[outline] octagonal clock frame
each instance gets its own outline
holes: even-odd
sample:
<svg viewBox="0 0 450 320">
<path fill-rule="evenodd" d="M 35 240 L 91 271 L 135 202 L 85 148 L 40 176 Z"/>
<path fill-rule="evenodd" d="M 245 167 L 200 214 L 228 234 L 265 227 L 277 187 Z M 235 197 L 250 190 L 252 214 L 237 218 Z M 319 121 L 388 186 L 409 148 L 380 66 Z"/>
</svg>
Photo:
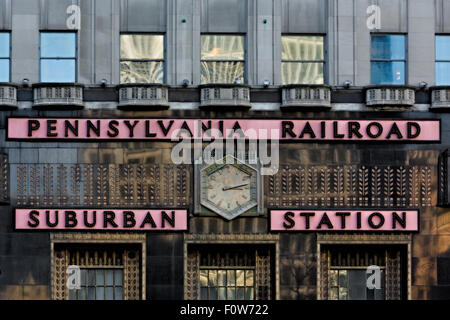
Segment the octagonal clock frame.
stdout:
<svg viewBox="0 0 450 320">
<path fill-rule="evenodd" d="M 208 216 L 218 215 L 228 220 L 231 220 L 239 216 L 254 216 L 264 214 L 263 205 L 263 178 L 260 173 L 259 165 L 254 165 L 243 162 L 231 155 L 225 155 L 220 163 L 206 164 L 195 165 L 195 177 L 194 181 L 195 187 L 195 213 Z"/>
</svg>

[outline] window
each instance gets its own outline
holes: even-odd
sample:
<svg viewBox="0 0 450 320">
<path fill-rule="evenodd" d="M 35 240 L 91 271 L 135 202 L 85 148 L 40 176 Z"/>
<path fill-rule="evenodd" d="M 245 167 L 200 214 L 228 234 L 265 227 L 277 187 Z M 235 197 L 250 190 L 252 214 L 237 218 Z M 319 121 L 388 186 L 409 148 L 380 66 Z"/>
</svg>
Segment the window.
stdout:
<svg viewBox="0 0 450 320">
<path fill-rule="evenodd" d="M 270 246 L 253 244 L 239 245 L 233 244 L 229 245 L 219 244 L 215 245 L 205 244 L 188 245 L 187 267 L 190 272 L 186 276 L 185 299 L 191 300 L 267 300 L 274 297 L 274 284 L 271 276 L 273 272 L 272 267 L 272 250 Z"/>
<path fill-rule="evenodd" d="M 232 35 L 203 35 L 201 39 L 201 83 L 228 83 L 245 82 L 245 41 L 244 36 Z"/>
<path fill-rule="evenodd" d="M 320 270 L 321 284 L 321 299 L 328 300 L 394 300 L 403 299 L 407 296 L 406 284 L 407 278 L 405 246 L 393 244 L 388 246 L 382 245 L 340 245 L 321 245 Z M 378 267 L 379 273 L 369 270 L 370 265 Z M 373 288 L 367 285 L 369 279 L 370 284 L 379 284 L 379 288 Z M 378 279 L 374 278 L 379 275 Z"/>
<path fill-rule="evenodd" d="M 70 290 L 70 300 L 123 300 L 123 269 L 80 269 L 81 283 L 79 290 Z"/>
<path fill-rule="evenodd" d="M 164 35 L 129 34 L 120 35 L 120 83 L 164 83 Z"/>
<path fill-rule="evenodd" d="M 282 36 L 282 84 L 324 84 L 324 67 L 325 63 L 324 54 L 324 36 Z"/>
<path fill-rule="evenodd" d="M 366 284 L 368 276 L 365 269 L 361 270 L 348 268 L 350 269 L 331 269 L 329 273 L 330 289 L 330 293 L 329 300 L 384 300 L 384 269 L 381 270 L 381 284 L 380 289 L 368 289 Z"/>
<path fill-rule="evenodd" d="M 76 33 L 41 32 L 40 63 L 40 74 L 41 82 L 76 82 Z"/>
<path fill-rule="evenodd" d="M 405 84 L 406 75 L 406 37 L 403 35 L 372 35 L 371 44 L 371 80 L 372 84 L 399 84 L 397 85 Z"/>
<path fill-rule="evenodd" d="M 141 288 L 142 270 L 141 248 L 135 244 L 120 244 L 122 243 L 108 244 L 54 243 L 52 280 L 53 284 L 53 299 L 62 300 L 139 300 L 142 294 Z M 70 266 L 78 266 L 80 271 L 80 279 L 79 287 L 69 289 L 67 285 L 68 277 L 67 268 Z"/>
<path fill-rule="evenodd" d="M 200 296 L 201 300 L 254 300 L 255 287 L 254 276 L 254 267 L 249 269 L 200 269 Z"/>
<path fill-rule="evenodd" d="M 436 85 L 450 85 L 450 36 L 446 36 L 440 35 L 442 36 L 436 36 Z"/>
<path fill-rule="evenodd" d="M 0 82 L 9 82 L 10 80 L 10 34 L 5 32 L 0 32 Z"/>
</svg>

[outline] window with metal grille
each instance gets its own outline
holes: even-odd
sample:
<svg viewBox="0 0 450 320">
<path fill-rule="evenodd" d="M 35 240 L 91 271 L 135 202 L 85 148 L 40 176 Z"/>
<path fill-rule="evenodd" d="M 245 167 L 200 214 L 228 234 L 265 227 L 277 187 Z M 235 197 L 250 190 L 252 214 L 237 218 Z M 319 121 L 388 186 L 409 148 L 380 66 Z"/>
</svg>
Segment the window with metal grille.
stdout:
<svg viewBox="0 0 450 320">
<path fill-rule="evenodd" d="M 41 32 L 40 39 L 40 82 L 76 82 L 77 54 L 76 33 L 70 32 Z"/>
<path fill-rule="evenodd" d="M 324 247 L 322 253 L 321 270 L 321 286 L 326 293 L 323 298 L 331 300 L 382 300 L 401 299 L 406 290 L 402 289 L 405 284 L 405 266 L 402 262 L 404 253 L 400 247 L 392 246 L 392 248 L 388 248 L 384 246 L 364 246 L 350 245 L 348 246 L 332 246 Z M 380 287 L 373 289 L 367 287 L 367 281 L 373 272 L 367 273 L 368 266 L 377 266 L 380 271 Z"/>
<path fill-rule="evenodd" d="M 113 244 L 98 245 L 56 244 L 54 251 L 53 276 L 53 299 L 86 300 L 136 300 L 140 299 L 141 293 L 141 268 L 140 249 L 133 245 Z M 69 289 L 66 284 L 67 280 L 67 275 L 66 271 L 69 266 L 78 266 L 80 270 L 80 288 Z"/>
<path fill-rule="evenodd" d="M 225 245 L 201 245 L 189 247 L 188 262 L 187 260 L 188 270 L 186 277 L 186 299 L 215 300 L 269 300 L 273 295 L 271 260 L 271 249 L 267 246 L 262 246 L 255 245 L 251 247 L 247 246 Z"/>
<path fill-rule="evenodd" d="M 436 35 L 436 56 L 435 60 L 436 68 L 436 85 L 450 85 L 450 35 Z"/>
<path fill-rule="evenodd" d="M 134 34 L 122 34 L 120 37 L 120 83 L 165 83 L 164 60 L 164 35 Z"/>
<path fill-rule="evenodd" d="M 218 83 L 226 84 L 235 83 L 245 83 L 245 37 L 240 35 L 202 35 L 201 40 L 201 83 L 205 84 Z"/>
<path fill-rule="evenodd" d="M 282 69 L 282 82 L 284 85 L 289 84 L 324 84 L 325 79 L 324 74 L 325 59 L 324 42 L 324 36 L 299 36 L 287 35 L 282 37 L 282 59 L 281 63 Z"/>
<path fill-rule="evenodd" d="M 371 43 L 371 84 L 394 84 L 401 85 L 405 84 L 406 78 L 406 35 L 390 35 L 372 34 Z"/>
<path fill-rule="evenodd" d="M 10 80 L 10 33 L 6 32 L 0 32 L 0 82 L 9 82 Z"/>
</svg>

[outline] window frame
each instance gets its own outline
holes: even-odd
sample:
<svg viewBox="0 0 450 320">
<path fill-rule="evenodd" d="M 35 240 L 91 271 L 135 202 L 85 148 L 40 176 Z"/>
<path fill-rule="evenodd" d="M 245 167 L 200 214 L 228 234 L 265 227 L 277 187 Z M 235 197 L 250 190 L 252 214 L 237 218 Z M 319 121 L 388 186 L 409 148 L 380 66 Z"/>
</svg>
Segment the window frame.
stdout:
<svg viewBox="0 0 450 320">
<path fill-rule="evenodd" d="M 280 53 L 280 79 L 282 85 L 328 85 L 328 47 L 327 34 L 323 33 L 281 33 L 280 44 L 281 44 Z M 283 60 L 282 55 L 283 57 L 282 50 L 282 45 L 283 37 L 322 37 L 323 41 L 323 60 Z M 282 67 L 283 63 L 322 63 L 323 67 L 323 84 L 301 83 L 289 83 L 283 84 L 283 76 Z"/>
<path fill-rule="evenodd" d="M 437 37 L 447 37 L 449 40 L 450 42 L 450 34 L 435 34 L 435 81 L 437 86 L 450 86 L 450 76 L 447 84 L 438 84 L 437 81 L 437 64 L 440 63 L 448 63 L 450 66 L 450 59 L 448 60 L 443 60 L 437 59 L 438 52 L 437 47 Z"/>
<path fill-rule="evenodd" d="M 9 45 L 8 52 L 8 57 L 1 57 L 0 55 L 0 60 L 8 60 L 8 64 L 9 68 L 8 77 L 7 83 L 11 82 L 12 70 L 11 56 L 12 52 L 12 44 L 11 46 L 12 40 L 11 35 L 11 31 L 0 31 L 0 33 L 8 34 L 8 47 Z M 0 82 L 2 82 L 1 80 Z"/>
<path fill-rule="evenodd" d="M 52 300 L 69 300 L 69 290 L 66 285 L 66 270 L 56 270 L 58 257 L 57 252 L 62 250 L 68 250 L 67 246 L 73 245 L 82 247 L 89 246 L 99 246 L 101 249 L 103 246 L 124 245 L 125 247 L 132 246 L 137 246 L 140 262 L 137 271 L 140 277 L 136 284 L 139 288 L 137 300 L 146 300 L 146 286 L 147 272 L 146 268 L 147 262 L 147 237 L 145 233 L 128 233 L 120 234 L 108 232 L 99 234 L 65 233 L 50 233 L 50 279 L 51 283 L 50 294 Z M 57 279 L 61 280 L 61 276 L 64 281 L 58 283 Z M 85 267 L 79 266 L 83 269 Z M 56 246 L 59 247 L 58 251 Z M 125 296 L 125 292 L 122 294 Z"/>
<path fill-rule="evenodd" d="M 200 35 L 200 46 L 199 50 L 200 54 L 200 84 L 202 85 L 225 84 L 229 85 L 230 84 L 235 84 L 235 82 L 229 83 L 218 83 L 214 82 L 208 83 L 202 83 L 202 62 L 215 62 L 219 63 L 232 62 L 243 62 L 243 82 L 240 84 L 248 84 L 248 69 L 247 71 L 248 65 L 247 61 L 248 59 L 248 42 L 246 33 L 217 33 L 201 32 Z M 244 56 L 243 60 L 222 59 L 212 60 L 202 60 L 202 47 L 201 45 L 203 36 L 238 36 L 243 37 L 244 41 L 243 47 L 244 49 Z"/>
<path fill-rule="evenodd" d="M 133 62 L 162 62 L 163 66 L 163 80 L 161 84 L 166 84 L 167 82 L 167 43 L 167 37 L 165 33 L 140 32 L 120 32 L 119 37 L 119 84 L 134 84 L 129 82 L 121 82 L 121 63 L 126 61 Z M 130 35 L 135 36 L 133 35 L 152 36 L 163 36 L 163 59 L 132 59 L 128 58 L 124 59 L 121 56 L 121 35 Z M 134 83 L 137 84 L 156 84 L 151 82 L 146 83 Z M 156 83 L 159 84 L 161 83 Z"/>
<path fill-rule="evenodd" d="M 55 30 L 40 30 L 39 35 L 39 81 L 42 82 L 42 60 L 74 60 L 75 64 L 74 65 L 74 82 L 46 81 L 44 82 L 55 83 L 77 83 L 78 79 L 78 39 L 79 39 L 77 31 L 59 30 L 53 31 Z M 74 57 L 48 57 L 42 58 L 42 34 L 48 33 L 75 34 L 75 53 Z"/>
<path fill-rule="evenodd" d="M 369 59 L 370 57 L 370 81 L 371 85 L 400 85 L 400 86 L 408 84 L 408 35 L 404 33 L 371 33 L 370 36 Z M 371 51 L 372 49 L 372 38 L 375 36 L 403 36 L 404 38 L 405 51 L 404 54 L 404 59 L 373 59 Z M 400 84 L 393 83 L 377 84 L 372 82 L 372 62 L 404 62 L 404 83 Z"/>
</svg>

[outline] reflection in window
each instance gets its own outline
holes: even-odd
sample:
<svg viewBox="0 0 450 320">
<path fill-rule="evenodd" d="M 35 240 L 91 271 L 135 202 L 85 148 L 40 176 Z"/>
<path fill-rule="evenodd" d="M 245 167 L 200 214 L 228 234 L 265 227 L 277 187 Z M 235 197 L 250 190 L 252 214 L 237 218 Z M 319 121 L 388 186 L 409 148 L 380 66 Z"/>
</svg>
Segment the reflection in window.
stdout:
<svg viewBox="0 0 450 320">
<path fill-rule="evenodd" d="M 282 36 L 282 84 L 324 84 L 324 66 L 325 62 L 324 57 L 324 36 Z"/>
<path fill-rule="evenodd" d="M 81 285 L 79 290 L 70 290 L 69 293 L 70 300 L 123 300 L 123 269 L 81 269 Z"/>
<path fill-rule="evenodd" d="M 436 36 L 436 85 L 450 85 L 450 36 L 444 36 Z"/>
<path fill-rule="evenodd" d="M 365 269 L 331 269 L 329 272 L 329 300 L 384 300 L 384 269 L 381 270 L 381 285 L 380 289 L 367 289 L 367 279 L 368 275 Z"/>
<path fill-rule="evenodd" d="M 9 82 L 10 80 L 10 34 L 5 32 L 0 32 L 0 82 Z"/>
<path fill-rule="evenodd" d="M 41 82 L 76 82 L 76 33 L 71 33 L 41 32 L 40 63 L 40 73 Z"/>
<path fill-rule="evenodd" d="M 240 80 L 243 83 L 245 79 L 244 71 L 245 67 L 245 63 L 244 36 L 220 35 L 203 35 L 201 39 L 201 83 L 234 83 Z"/>
<path fill-rule="evenodd" d="M 372 84 L 405 84 L 406 62 L 406 37 L 403 35 L 372 35 L 371 44 L 371 80 Z"/>
<path fill-rule="evenodd" d="M 120 83 L 164 83 L 164 35 L 125 34 L 120 36 Z"/>
<path fill-rule="evenodd" d="M 200 300 L 255 300 L 255 292 L 254 269 L 200 269 Z"/>
</svg>

